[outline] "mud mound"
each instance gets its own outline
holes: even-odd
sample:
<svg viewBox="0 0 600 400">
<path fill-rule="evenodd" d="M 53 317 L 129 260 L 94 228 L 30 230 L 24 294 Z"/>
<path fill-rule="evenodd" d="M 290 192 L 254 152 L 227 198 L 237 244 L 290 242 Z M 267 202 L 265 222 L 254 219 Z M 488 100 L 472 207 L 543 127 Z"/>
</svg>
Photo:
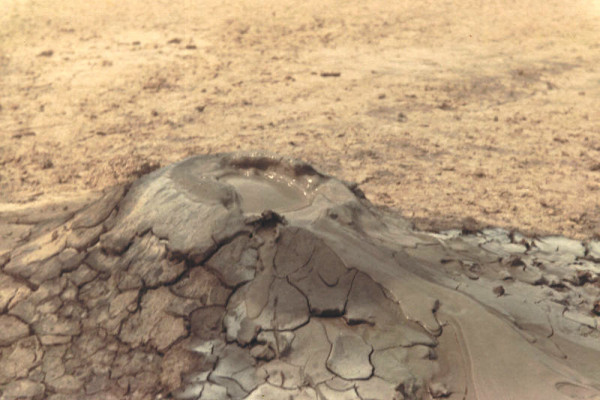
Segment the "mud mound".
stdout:
<svg viewBox="0 0 600 400">
<path fill-rule="evenodd" d="M 94 398 L 261 399 L 542 399 L 597 398 L 600 394 L 599 274 L 600 244 L 557 238 L 532 239 L 501 230 L 431 234 L 415 232 L 403 219 L 374 210 L 357 188 L 320 173 L 307 164 L 263 155 L 197 156 L 146 175 L 128 187 L 115 187 L 99 200 L 76 211 L 61 209 L 1 214 L 0 281 L 0 398 L 90 399 Z"/>
</svg>

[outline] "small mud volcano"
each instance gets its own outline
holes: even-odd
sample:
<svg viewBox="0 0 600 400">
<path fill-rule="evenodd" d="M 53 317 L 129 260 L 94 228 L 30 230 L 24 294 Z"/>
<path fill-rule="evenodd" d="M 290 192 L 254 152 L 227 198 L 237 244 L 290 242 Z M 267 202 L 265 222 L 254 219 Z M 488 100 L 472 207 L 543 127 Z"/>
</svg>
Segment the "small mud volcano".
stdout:
<svg viewBox="0 0 600 400">
<path fill-rule="evenodd" d="M 414 231 L 401 217 L 376 210 L 355 187 L 323 174 L 305 163 L 257 154 L 194 157 L 146 175 L 131 185 L 113 188 L 92 204 L 74 204 L 0 213 L 0 399 L 9 399 L 361 399 L 600 399 L 600 279 L 600 244 L 556 237 L 530 238 L 495 228 L 471 234 L 459 231 L 432 234 Z"/>
</svg>

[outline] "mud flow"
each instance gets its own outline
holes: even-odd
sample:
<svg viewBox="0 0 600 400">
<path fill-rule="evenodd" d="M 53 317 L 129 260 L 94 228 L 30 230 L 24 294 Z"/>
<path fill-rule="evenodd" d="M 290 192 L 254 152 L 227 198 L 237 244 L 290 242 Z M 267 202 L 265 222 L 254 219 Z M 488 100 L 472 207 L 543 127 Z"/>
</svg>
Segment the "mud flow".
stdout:
<svg viewBox="0 0 600 400">
<path fill-rule="evenodd" d="M 561 237 L 532 238 L 504 230 L 419 232 L 400 216 L 374 208 L 357 188 L 320 172 L 306 163 L 264 154 L 247 153 L 193 157 L 153 172 L 128 185 L 114 187 L 92 202 L 86 201 L 0 213 L 0 399 L 358 399 L 600 399 L 600 304 L 600 242 L 579 242 Z"/>
</svg>

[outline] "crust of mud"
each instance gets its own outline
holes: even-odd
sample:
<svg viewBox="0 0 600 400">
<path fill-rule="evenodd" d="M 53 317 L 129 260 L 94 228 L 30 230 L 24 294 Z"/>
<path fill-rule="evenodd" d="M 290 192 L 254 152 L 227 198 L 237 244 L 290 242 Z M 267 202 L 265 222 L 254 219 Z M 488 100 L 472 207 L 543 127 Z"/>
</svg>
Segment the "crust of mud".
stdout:
<svg viewBox="0 0 600 400">
<path fill-rule="evenodd" d="M 414 230 L 406 220 L 375 209 L 355 187 L 316 170 L 308 164 L 272 155 L 251 153 L 197 156 L 152 172 L 129 185 L 115 186 L 94 202 L 71 204 L 72 210 L 61 208 L 45 217 L 1 214 L 0 233 L 7 239 L 0 250 L 0 397 L 4 399 L 145 399 L 150 398 L 203 399 L 323 398 L 374 399 L 495 399 L 504 396 L 532 399 L 593 397 L 599 395 L 600 243 L 555 237 L 533 238 L 501 229 L 476 230 L 474 226 L 435 234 Z M 262 198 L 275 209 L 256 208 Z"/>
</svg>

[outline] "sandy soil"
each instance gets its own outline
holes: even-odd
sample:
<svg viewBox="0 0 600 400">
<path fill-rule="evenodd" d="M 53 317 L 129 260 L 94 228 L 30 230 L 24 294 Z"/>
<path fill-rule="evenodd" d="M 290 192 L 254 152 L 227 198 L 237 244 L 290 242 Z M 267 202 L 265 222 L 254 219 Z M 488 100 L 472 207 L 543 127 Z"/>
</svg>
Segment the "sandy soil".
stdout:
<svg viewBox="0 0 600 400">
<path fill-rule="evenodd" d="M 105 188 L 193 154 L 260 149 L 300 158 L 344 179 L 359 182 L 373 203 L 396 208 L 422 228 L 458 227 L 467 216 L 481 224 L 517 228 L 530 233 L 557 233 L 579 238 L 600 236 L 600 6 L 599 0 L 543 1 L 389 1 L 281 0 L 207 0 L 195 2 L 175 0 L 81 1 L 0 0 L 0 203 L 41 201 Z"/>
</svg>

